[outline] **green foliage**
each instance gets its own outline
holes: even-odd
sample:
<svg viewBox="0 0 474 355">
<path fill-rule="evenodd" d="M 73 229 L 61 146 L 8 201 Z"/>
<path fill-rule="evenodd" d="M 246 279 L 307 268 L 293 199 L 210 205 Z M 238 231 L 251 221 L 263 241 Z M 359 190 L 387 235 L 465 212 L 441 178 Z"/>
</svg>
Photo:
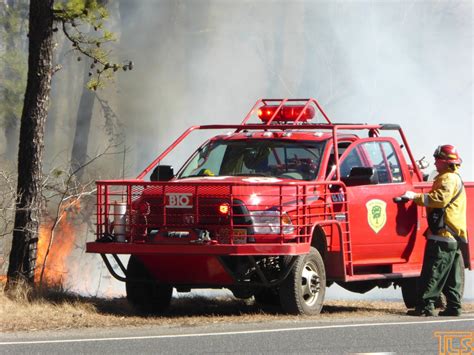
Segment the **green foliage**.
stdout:
<svg viewBox="0 0 474 355">
<path fill-rule="evenodd" d="M 0 101 L 0 114 L 2 118 L 0 124 L 2 127 L 9 126 L 15 126 L 20 118 L 21 114 L 26 83 L 27 69 L 27 60 L 26 53 L 18 50 L 5 53 L 0 58 L 0 67 L 4 69 L 0 73 L 0 89 L 2 92 L 2 98 Z"/>
<path fill-rule="evenodd" d="M 106 49 L 106 44 L 116 40 L 113 33 L 104 28 L 104 23 L 108 16 L 108 12 L 104 5 L 105 0 L 100 1 L 94 0 L 64 0 L 55 2 L 54 11 L 56 21 L 60 24 L 65 35 L 71 41 L 73 49 L 79 53 L 78 62 L 84 57 L 91 61 L 89 74 L 90 78 L 87 87 L 92 90 L 96 90 L 104 85 L 104 81 L 109 80 L 113 77 L 113 73 L 120 68 L 125 71 L 133 68 L 133 63 L 129 62 L 125 64 L 112 63 L 109 58 L 111 53 Z"/>
<path fill-rule="evenodd" d="M 79 54 L 78 60 L 86 59 L 90 61 L 90 80 L 87 87 L 92 90 L 96 90 L 104 85 L 105 81 L 112 79 L 114 73 L 119 70 L 131 70 L 133 66 L 132 62 L 122 63 L 114 63 L 110 61 L 110 51 L 106 47 L 108 43 L 115 41 L 115 35 L 104 27 L 108 14 L 107 10 L 104 5 L 105 1 L 91 0 L 56 0 L 53 9 L 56 21 L 70 41 L 74 51 Z M 16 127 L 20 120 L 27 77 L 27 58 L 28 4 L 28 0 L 16 0 L 13 6 L 7 6 L 0 2 L 0 127 Z"/>
<path fill-rule="evenodd" d="M 98 1 L 94 0 L 64 0 L 60 1 L 56 1 L 54 6 L 54 10 L 59 12 L 57 17 L 72 19 L 76 19 L 78 18 L 84 20 L 88 17 L 90 18 L 97 19 L 106 18 L 108 14 L 105 8 Z"/>
<path fill-rule="evenodd" d="M 6 6 L 6 4 L 0 4 L 0 14 L 3 16 L 0 16 L 0 26 L 2 29 L 2 33 L 0 34 L 0 38 L 6 43 L 9 39 L 14 38 L 18 39 L 18 37 L 26 34 L 27 27 L 28 23 L 28 0 L 16 0 L 13 6 Z"/>
<path fill-rule="evenodd" d="M 0 49 L 0 127 L 13 127 L 17 126 L 21 116 L 22 108 L 27 76 L 27 61 L 26 36 L 28 21 L 28 2 L 25 0 L 19 0 L 12 6 L 0 8 L 0 43 L 2 43 Z"/>
</svg>

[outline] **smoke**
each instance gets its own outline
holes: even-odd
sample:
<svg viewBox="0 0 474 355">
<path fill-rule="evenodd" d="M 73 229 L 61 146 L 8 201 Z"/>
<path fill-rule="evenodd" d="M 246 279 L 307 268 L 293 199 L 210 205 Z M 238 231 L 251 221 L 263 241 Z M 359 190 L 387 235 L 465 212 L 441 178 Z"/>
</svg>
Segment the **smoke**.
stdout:
<svg viewBox="0 0 474 355">
<path fill-rule="evenodd" d="M 416 158 L 426 156 L 429 162 L 436 145 L 452 143 L 457 146 L 464 159 L 462 173 L 466 181 L 474 179 L 473 155 L 472 88 L 472 1 L 441 2 L 369 1 L 146 1 L 135 4 L 133 15 L 124 14 L 121 43 L 124 53 L 135 61 L 137 69 L 121 82 L 121 118 L 131 120 L 127 130 L 128 142 L 134 149 L 133 159 L 138 172 L 189 125 L 239 122 L 258 97 L 316 97 L 335 122 L 397 123 L 402 125 Z M 200 141 L 196 138 L 172 159 L 177 166 Z M 399 297 L 399 292 L 370 292 L 369 297 Z M 473 298 L 472 271 L 466 289 L 466 296 Z M 342 296 L 339 290 L 333 296 Z"/>
<path fill-rule="evenodd" d="M 133 16 L 123 15 L 125 21 L 122 29 L 121 46 L 125 57 L 134 59 L 137 70 L 120 78 L 121 117 L 129 123 L 127 129 L 128 143 L 134 148 L 137 168 L 143 167 L 188 126 L 195 124 L 239 122 L 256 99 L 262 97 L 317 97 L 334 121 L 379 123 L 384 122 L 401 123 L 417 157 L 430 156 L 438 144 L 454 142 L 463 155 L 465 163 L 463 171 L 466 179 L 473 178 L 471 131 L 472 127 L 472 4 L 468 2 L 407 2 L 299 1 L 295 2 L 271 1 L 145 1 L 135 5 Z"/>
<path fill-rule="evenodd" d="M 130 155 L 138 172 L 190 125 L 240 122 L 256 99 L 263 97 L 316 97 L 334 122 L 398 123 L 402 126 L 417 158 L 426 156 L 429 162 L 436 145 L 451 143 L 457 146 L 464 159 L 462 173 L 466 181 L 474 179 L 473 155 L 472 88 L 472 1 L 430 1 L 418 2 L 396 1 L 203 1 L 145 1 L 135 4 L 133 15 L 123 14 L 121 45 L 124 53 L 136 62 L 136 69 L 121 82 L 121 117 L 128 122 L 127 139 L 135 152 Z M 172 160 L 176 167 L 202 140 L 197 139 L 187 144 Z M 369 297 L 400 297 L 400 292 L 391 291 L 369 293 Z M 466 289 L 466 296 L 473 298 L 472 271 Z M 342 296 L 339 290 L 333 296 Z"/>
</svg>

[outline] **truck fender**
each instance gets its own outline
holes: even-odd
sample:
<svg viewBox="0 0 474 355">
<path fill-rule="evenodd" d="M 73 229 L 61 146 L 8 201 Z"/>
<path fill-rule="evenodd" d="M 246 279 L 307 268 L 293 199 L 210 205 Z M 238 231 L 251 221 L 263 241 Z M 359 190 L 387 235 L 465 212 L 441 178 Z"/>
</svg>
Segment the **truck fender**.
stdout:
<svg viewBox="0 0 474 355">
<path fill-rule="evenodd" d="M 328 247 L 327 234 L 325 228 L 333 229 L 330 224 L 337 224 L 337 222 L 331 223 L 327 223 L 327 221 L 323 221 L 314 224 L 311 229 L 311 246 L 317 249 L 321 255 L 324 261 Z M 340 232 L 340 227 L 335 229 Z"/>
<path fill-rule="evenodd" d="M 338 221 L 320 221 L 313 225 L 311 231 L 311 241 L 310 243 L 312 247 L 316 248 L 321 255 L 324 261 L 326 253 L 328 249 L 328 237 L 336 238 L 340 239 L 342 235 L 342 228 Z"/>
<path fill-rule="evenodd" d="M 327 248 L 327 237 L 325 232 L 322 226 L 318 224 L 316 224 L 312 227 L 311 232 L 311 246 L 317 249 L 324 261 Z"/>
</svg>

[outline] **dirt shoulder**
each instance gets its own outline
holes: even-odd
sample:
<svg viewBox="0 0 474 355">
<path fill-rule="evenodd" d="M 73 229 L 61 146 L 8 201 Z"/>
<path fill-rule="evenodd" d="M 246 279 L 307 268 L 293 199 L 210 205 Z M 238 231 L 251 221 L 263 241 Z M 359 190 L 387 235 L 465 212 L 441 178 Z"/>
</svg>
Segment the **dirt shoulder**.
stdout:
<svg viewBox="0 0 474 355">
<path fill-rule="evenodd" d="M 207 298 L 200 296 L 190 296 L 173 299 L 171 307 L 169 311 L 160 316 L 140 316 L 130 307 L 125 298 L 109 299 L 90 298 L 73 295 L 62 292 L 49 291 L 39 296 L 32 297 L 30 301 L 20 297 L 16 300 L 8 299 L 2 291 L 0 295 L 0 332 L 7 332 L 74 329 L 78 328 L 119 327 L 128 327 L 148 325 L 177 327 L 224 323 L 244 323 L 303 319 L 307 320 L 316 319 L 343 319 L 356 316 L 363 318 L 379 317 L 389 315 L 403 315 L 407 312 L 402 302 L 377 301 L 327 301 L 320 315 L 313 317 L 298 317 L 280 314 L 274 309 L 267 309 L 263 310 L 257 306 L 253 300 L 238 300 L 232 297 Z M 474 313 L 474 302 L 464 302 L 464 312 Z"/>
</svg>

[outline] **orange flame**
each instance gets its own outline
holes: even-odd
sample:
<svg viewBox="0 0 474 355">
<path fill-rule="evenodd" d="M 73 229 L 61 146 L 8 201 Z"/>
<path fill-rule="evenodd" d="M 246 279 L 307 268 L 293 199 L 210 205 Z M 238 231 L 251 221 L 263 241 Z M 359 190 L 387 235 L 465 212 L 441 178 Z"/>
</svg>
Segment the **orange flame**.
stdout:
<svg viewBox="0 0 474 355">
<path fill-rule="evenodd" d="M 68 271 L 67 259 L 75 245 L 75 237 L 74 228 L 72 224 L 65 218 L 59 222 L 54 231 L 55 237 L 46 261 L 46 265 L 43 277 L 43 284 L 51 286 L 62 286 L 67 277 Z M 41 224 L 39 228 L 39 236 L 37 248 L 37 262 L 35 272 L 35 283 L 39 282 L 44 261 L 51 237 L 51 229 L 53 225 L 52 220 Z M 0 283 L 7 283 L 7 275 L 0 275 Z"/>
<path fill-rule="evenodd" d="M 46 264 L 44 268 L 43 283 L 50 286 L 60 286 L 64 284 L 68 274 L 68 268 L 67 259 L 74 248 L 75 244 L 75 236 L 74 227 L 66 216 L 56 225 L 54 232 L 54 240 L 52 244 L 46 260 Z M 35 274 L 35 281 L 39 283 L 41 274 L 52 234 L 53 221 L 40 224 L 39 233 L 39 237 L 37 253 L 37 264 Z"/>
<path fill-rule="evenodd" d="M 87 234 L 87 225 L 79 214 L 81 204 L 76 199 L 62 208 L 60 222 L 54 227 L 54 239 L 46 261 L 43 277 L 43 285 L 52 286 L 60 286 L 72 292 L 87 295 L 92 295 L 109 298 L 122 296 L 124 292 L 123 286 L 107 274 L 102 272 L 103 266 L 101 260 L 94 254 L 85 254 L 83 247 Z M 50 241 L 54 221 L 50 219 L 41 223 L 39 230 L 39 238 L 37 248 L 37 263 L 35 273 L 35 282 L 39 283 L 44 260 Z M 6 276 L 0 276 L 0 282 L 6 282 Z"/>
</svg>

